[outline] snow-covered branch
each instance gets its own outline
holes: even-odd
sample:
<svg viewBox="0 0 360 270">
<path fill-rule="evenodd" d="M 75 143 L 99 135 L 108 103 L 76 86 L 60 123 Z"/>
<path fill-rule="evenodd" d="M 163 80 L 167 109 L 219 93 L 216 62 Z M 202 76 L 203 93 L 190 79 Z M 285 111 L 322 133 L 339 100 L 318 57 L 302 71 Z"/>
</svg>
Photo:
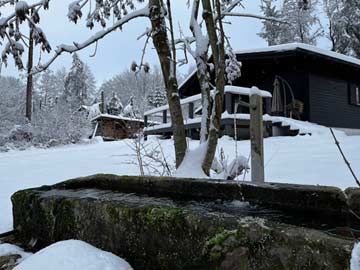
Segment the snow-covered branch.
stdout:
<svg viewBox="0 0 360 270">
<path fill-rule="evenodd" d="M 224 12 L 223 15 L 229 17 L 242 17 L 253 18 L 263 20 L 271 21 L 284 24 L 288 24 L 288 22 L 272 17 L 268 17 L 255 14 L 248 13 L 230 12 Z"/>
<path fill-rule="evenodd" d="M 37 73 L 42 71 L 48 68 L 56 59 L 58 57 L 64 52 L 71 53 L 81 50 L 95 43 L 110 33 L 117 29 L 122 27 L 123 25 L 136 18 L 141 17 L 149 17 L 149 10 L 148 6 L 143 8 L 133 12 L 125 16 L 119 20 L 113 25 L 104 30 L 98 32 L 87 40 L 81 43 L 74 43 L 74 45 L 60 45 L 56 50 L 55 54 L 49 61 L 42 65 L 35 67 L 33 73 Z"/>
</svg>

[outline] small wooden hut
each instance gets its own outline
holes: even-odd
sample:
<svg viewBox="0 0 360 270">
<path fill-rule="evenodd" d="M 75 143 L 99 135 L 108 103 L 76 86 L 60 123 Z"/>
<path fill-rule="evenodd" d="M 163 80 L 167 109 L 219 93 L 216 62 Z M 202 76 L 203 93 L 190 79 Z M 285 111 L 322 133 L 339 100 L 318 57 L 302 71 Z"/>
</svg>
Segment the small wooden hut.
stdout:
<svg viewBox="0 0 360 270">
<path fill-rule="evenodd" d="M 101 114 L 92 119 L 92 121 L 95 125 L 93 136 L 101 136 L 105 141 L 109 141 L 122 139 L 135 137 L 138 133 L 138 132 L 142 130 L 144 126 L 144 122 L 142 119 L 130 118 L 119 116 L 107 114 Z"/>
</svg>

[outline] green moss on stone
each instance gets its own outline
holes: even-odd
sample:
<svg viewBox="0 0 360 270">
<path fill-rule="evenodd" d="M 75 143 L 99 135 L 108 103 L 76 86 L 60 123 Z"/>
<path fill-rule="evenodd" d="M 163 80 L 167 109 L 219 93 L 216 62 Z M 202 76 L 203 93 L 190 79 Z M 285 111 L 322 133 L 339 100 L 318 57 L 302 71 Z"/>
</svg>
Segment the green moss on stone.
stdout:
<svg viewBox="0 0 360 270">
<path fill-rule="evenodd" d="M 110 219 L 111 223 L 116 224 L 118 224 L 120 222 L 120 218 L 119 213 L 115 206 L 114 206 L 110 204 L 109 203 L 106 207 L 106 212 Z"/>
<path fill-rule="evenodd" d="M 147 223 L 155 228 L 164 228 L 168 229 L 175 230 L 179 229 L 180 230 L 183 228 L 185 220 L 185 215 L 182 209 L 174 207 L 155 207 L 157 208 L 152 208 L 147 211 L 146 214 L 146 221 Z"/>
</svg>

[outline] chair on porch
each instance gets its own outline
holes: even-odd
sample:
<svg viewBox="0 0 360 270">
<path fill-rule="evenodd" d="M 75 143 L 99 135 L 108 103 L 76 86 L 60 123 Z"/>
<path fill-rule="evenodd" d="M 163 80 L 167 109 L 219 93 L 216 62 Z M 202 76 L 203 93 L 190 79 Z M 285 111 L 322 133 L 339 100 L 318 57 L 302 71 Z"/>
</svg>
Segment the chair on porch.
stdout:
<svg viewBox="0 0 360 270">
<path fill-rule="evenodd" d="M 301 120 L 301 116 L 304 111 L 304 104 L 302 101 L 295 99 L 293 91 L 289 83 L 283 78 L 277 75 L 275 77 L 273 94 L 271 107 L 271 111 L 272 115 L 279 116 L 283 116 Z M 290 94 L 290 103 L 288 103 L 287 94 L 287 89 Z"/>
</svg>

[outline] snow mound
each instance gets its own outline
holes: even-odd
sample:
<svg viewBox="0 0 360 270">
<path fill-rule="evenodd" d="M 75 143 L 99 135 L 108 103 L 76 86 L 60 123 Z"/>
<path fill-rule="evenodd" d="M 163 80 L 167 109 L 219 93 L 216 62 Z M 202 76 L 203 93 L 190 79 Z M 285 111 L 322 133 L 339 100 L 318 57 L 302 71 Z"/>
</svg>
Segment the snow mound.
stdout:
<svg viewBox="0 0 360 270">
<path fill-rule="evenodd" d="M 21 256 L 23 258 L 25 258 L 31 255 L 32 254 L 23 251 L 20 247 L 13 245 L 5 243 L 1 244 L 0 242 L 0 257 L 3 256 L 15 255 L 17 254 Z"/>
<path fill-rule="evenodd" d="M 175 177 L 184 178 L 198 178 L 202 179 L 209 178 L 203 171 L 202 169 L 202 165 L 206 152 L 207 147 L 207 143 L 202 143 L 204 144 L 201 144 L 196 148 L 192 150 L 187 151 L 183 161 L 179 167 L 176 171 L 174 175 Z"/>
<path fill-rule="evenodd" d="M 350 266 L 350 270 L 360 270 L 360 243 L 356 243 L 353 248 L 351 256 Z"/>
<path fill-rule="evenodd" d="M 80 270 L 84 269 L 89 270 L 132 270 L 131 266 L 124 260 L 111 253 L 100 250 L 84 242 L 77 240 L 67 240 L 65 241 L 58 242 L 43 249 L 29 257 L 13 269 L 16 270 L 41 270 L 45 269 L 60 270 Z"/>
</svg>

